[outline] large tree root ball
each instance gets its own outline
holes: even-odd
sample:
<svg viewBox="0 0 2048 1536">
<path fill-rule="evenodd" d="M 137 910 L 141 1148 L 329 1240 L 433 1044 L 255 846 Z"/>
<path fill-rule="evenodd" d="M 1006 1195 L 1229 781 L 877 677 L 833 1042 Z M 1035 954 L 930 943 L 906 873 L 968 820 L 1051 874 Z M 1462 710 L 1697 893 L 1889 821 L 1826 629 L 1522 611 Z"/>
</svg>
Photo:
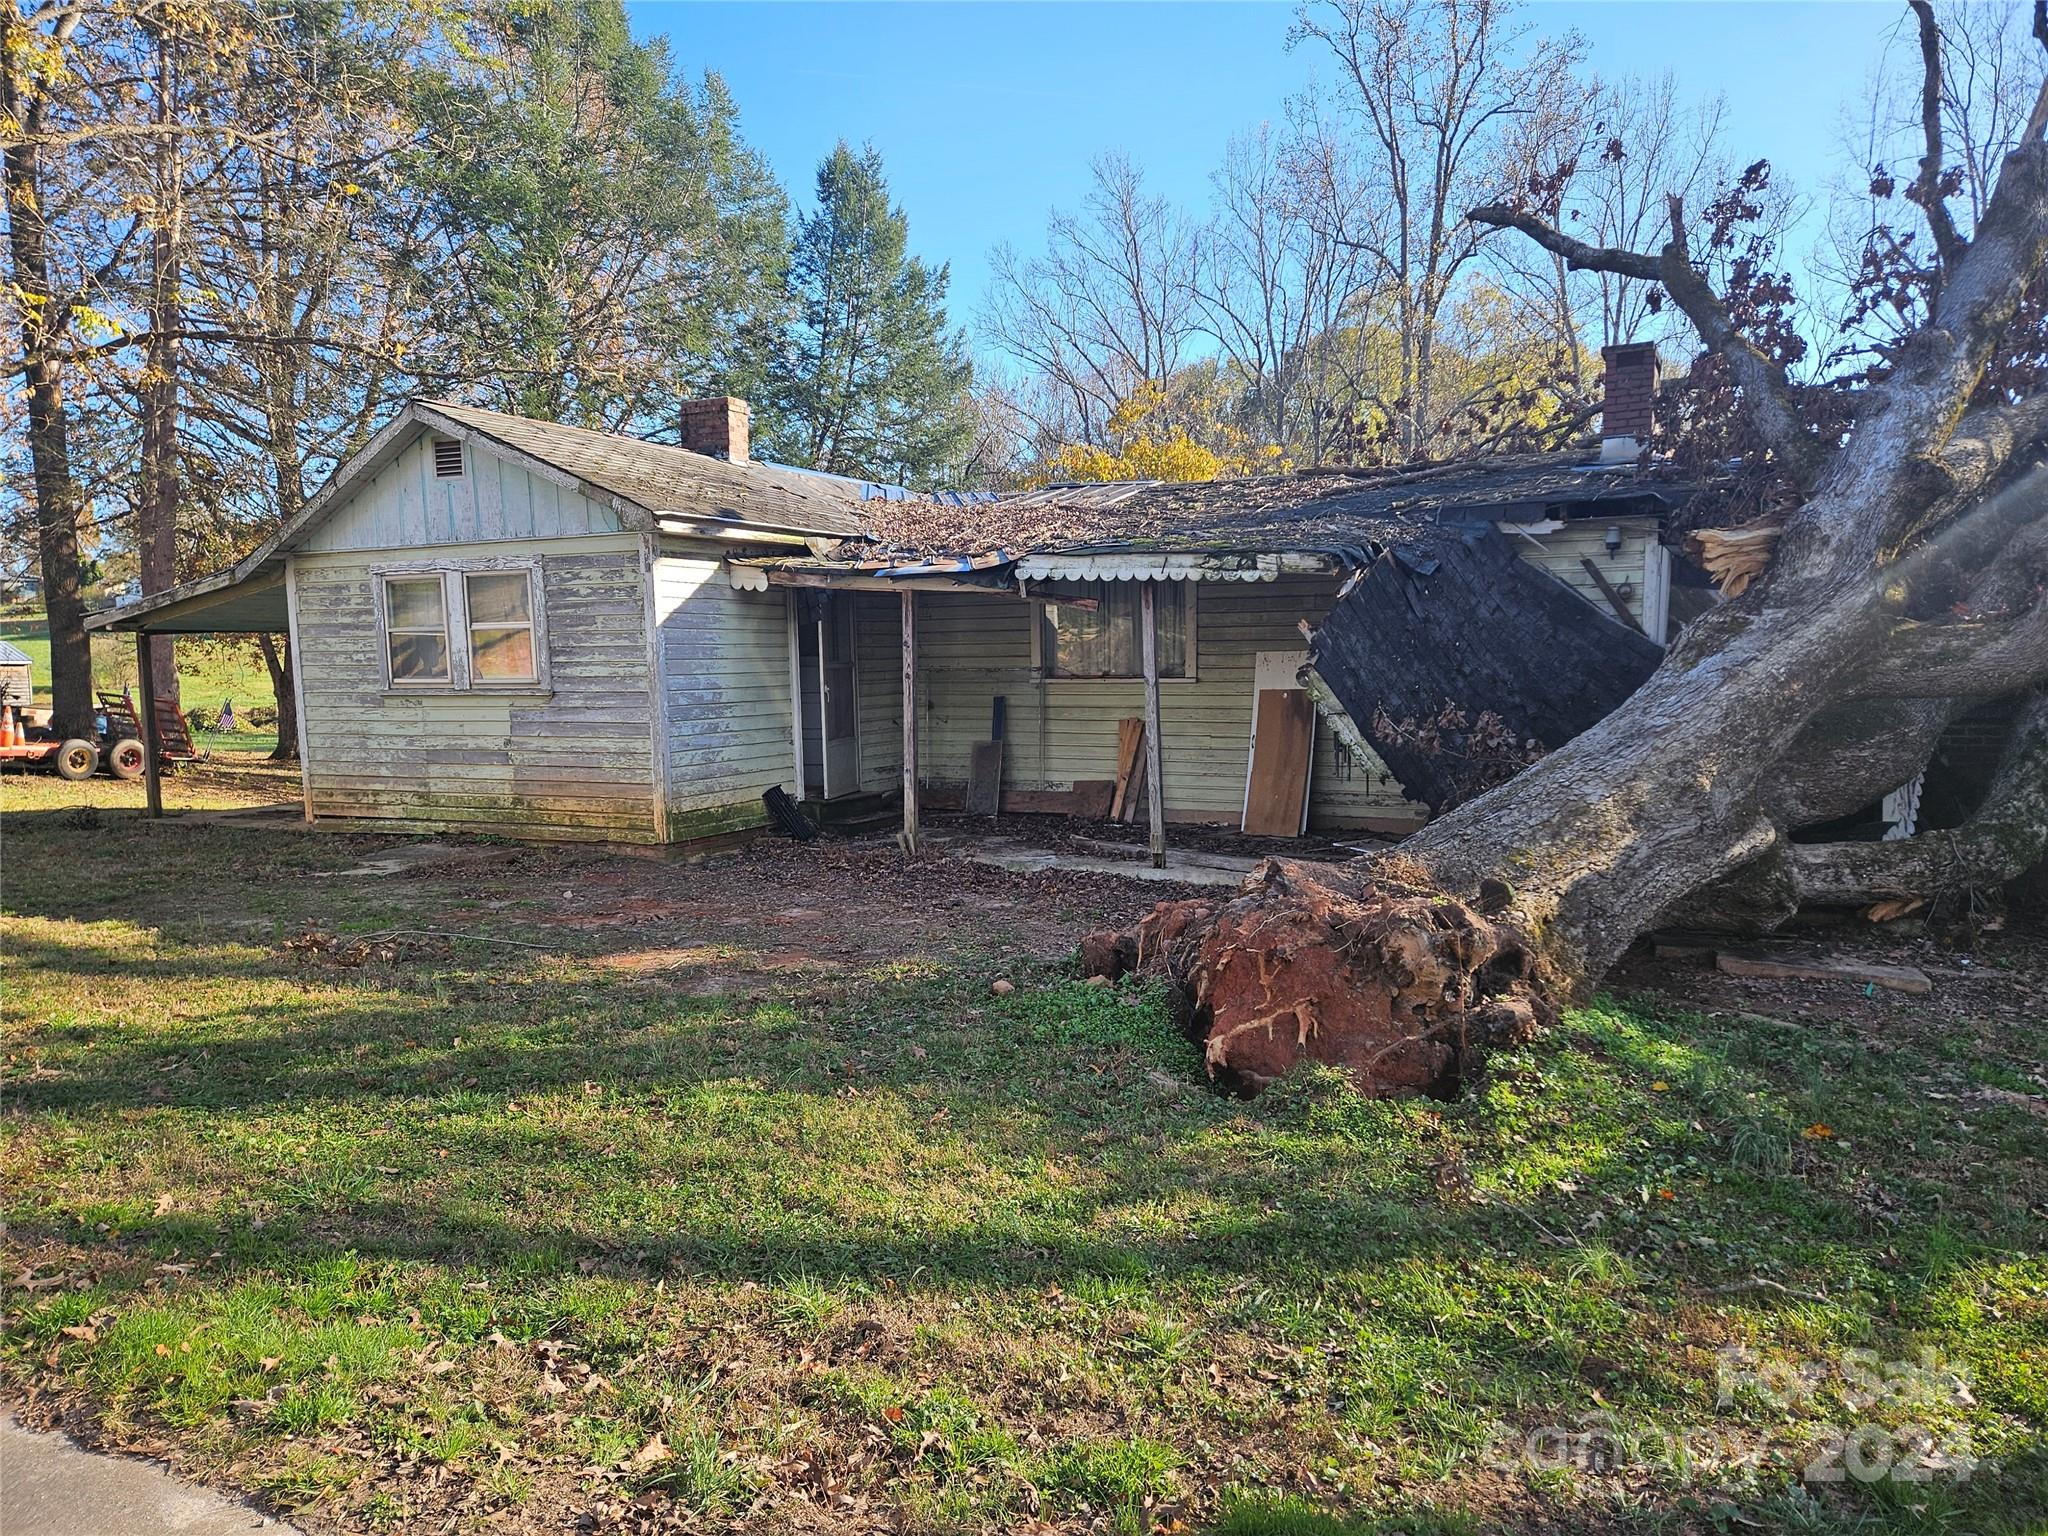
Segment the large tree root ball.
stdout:
<svg viewBox="0 0 2048 1536">
<path fill-rule="evenodd" d="M 1162 903 L 1128 933 L 1095 933 L 1082 943 L 1083 969 L 1095 976 L 1138 971 L 1164 977 L 1184 1002 L 1186 1028 L 1203 1046 L 1210 1076 L 1253 1094 L 1305 1059 L 1345 1069 L 1362 1092 L 1383 1096 L 1453 1092 L 1485 1045 L 1525 1037 L 1552 1016 L 1535 956 L 1517 929 L 1383 865 L 1369 884 L 1335 884 L 1330 867 L 1269 858 L 1229 900 Z"/>
</svg>

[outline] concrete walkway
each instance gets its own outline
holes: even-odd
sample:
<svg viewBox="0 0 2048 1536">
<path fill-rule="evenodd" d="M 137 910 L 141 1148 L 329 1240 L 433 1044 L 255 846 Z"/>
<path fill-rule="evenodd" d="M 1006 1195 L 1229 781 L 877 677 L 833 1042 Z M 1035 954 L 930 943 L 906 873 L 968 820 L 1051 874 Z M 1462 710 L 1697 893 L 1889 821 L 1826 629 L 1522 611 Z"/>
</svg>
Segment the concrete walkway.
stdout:
<svg viewBox="0 0 2048 1536">
<path fill-rule="evenodd" d="M 10 1413 L 0 1408 L 0 1536 L 208 1536 L 241 1536 L 260 1531 L 275 1536 L 297 1536 L 296 1528 L 263 1514 L 251 1505 L 180 1483 L 157 1462 L 84 1450 L 62 1433 L 39 1434 L 22 1427 Z"/>
<path fill-rule="evenodd" d="M 1104 854 L 1057 852 L 999 836 L 976 838 L 949 831 L 927 835 L 925 842 L 958 857 L 1015 872 L 1032 873 L 1058 869 L 1111 875 L 1141 882 L 1168 882 L 1236 888 L 1260 861 L 1254 857 L 1169 848 L 1165 868 L 1152 867 L 1145 848 L 1135 846 Z M 1106 849 L 1117 845 L 1097 844 Z"/>
</svg>

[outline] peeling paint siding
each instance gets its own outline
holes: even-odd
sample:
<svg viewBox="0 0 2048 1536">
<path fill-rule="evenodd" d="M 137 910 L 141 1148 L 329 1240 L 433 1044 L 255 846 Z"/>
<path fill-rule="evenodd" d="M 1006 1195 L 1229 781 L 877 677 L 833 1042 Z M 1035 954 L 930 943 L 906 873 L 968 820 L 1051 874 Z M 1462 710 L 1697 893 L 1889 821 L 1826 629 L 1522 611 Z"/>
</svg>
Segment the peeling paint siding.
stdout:
<svg viewBox="0 0 2048 1536">
<path fill-rule="evenodd" d="M 310 808 L 316 817 L 359 817 L 397 825 L 509 832 L 523 837 L 647 842 L 657 840 L 653 758 L 653 703 L 638 537 L 616 535 L 423 548 L 417 542 L 386 550 L 294 556 L 306 772 Z M 394 695 L 385 689 L 372 591 L 374 572 L 387 564 L 443 559 L 453 567 L 494 558 L 539 559 L 552 695 L 469 692 Z"/>
<path fill-rule="evenodd" d="M 1004 787 L 1064 791 L 1076 781 L 1114 778 L 1118 720 L 1143 713 L 1143 685 L 1137 681 L 1035 680 L 1031 673 L 1031 607 L 1013 595 L 926 594 L 920 596 L 920 767 L 928 783 L 964 783 L 972 744 L 987 737 L 993 695 L 1008 697 Z M 1197 680 L 1161 682 L 1163 777 L 1168 814 L 1236 825 L 1241 816 L 1252 720 L 1254 656 L 1258 651 L 1303 649 L 1298 620 L 1319 620 L 1335 595 L 1335 582 L 1285 578 L 1271 583 L 1201 583 L 1197 599 Z M 1311 826 L 1334 829 L 1382 820 L 1421 821 L 1423 809 L 1407 800 L 1379 763 L 1348 760 L 1325 730 L 1319 730 L 1310 806 Z M 900 646 L 894 602 L 885 611 L 864 611 L 861 627 L 864 774 L 871 785 L 887 738 L 889 771 L 900 772 Z"/>
<path fill-rule="evenodd" d="M 1612 616 L 1612 607 L 1580 562 L 1590 558 L 1612 584 L 1629 586 L 1628 608 L 1640 622 L 1644 595 L 1646 550 L 1656 537 L 1655 523 L 1643 518 L 1604 520 L 1591 518 L 1540 536 L 1541 548 L 1510 530 L 1507 534 L 1524 559 L 1564 581 L 1602 613 Z M 1605 532 L 1610 525 L 1623 529 L 1620 552 L 1610 558 L 1605 547 Z"/>
<path fill-rule="evenodd" d="M 414 546 L 609 534 L 622 531 L 616 513 L 555 482 L 500 457 L 474 438 L 464 445 L 464 475 L 443 480 L 434 476 L 431 432 L 425 432 L 314 530 L 303 547 L 308 552 L 397 550 Z"/>
<path fill-rule="evenodd" d="M 779 590 L 759 593 L 734 590 L 717 547 L 697 541 L 663 539 L 654 572 L 662 719 L 667 742 L 666 802 L 671 821 L 684 836 L 702 813 L 730 808 L 731 816 L 716 818 L 722 831 L 767 824 L 762 792 L 777 784 L 793 792 L 792 711 L 785 595 Z"/>
</svg>

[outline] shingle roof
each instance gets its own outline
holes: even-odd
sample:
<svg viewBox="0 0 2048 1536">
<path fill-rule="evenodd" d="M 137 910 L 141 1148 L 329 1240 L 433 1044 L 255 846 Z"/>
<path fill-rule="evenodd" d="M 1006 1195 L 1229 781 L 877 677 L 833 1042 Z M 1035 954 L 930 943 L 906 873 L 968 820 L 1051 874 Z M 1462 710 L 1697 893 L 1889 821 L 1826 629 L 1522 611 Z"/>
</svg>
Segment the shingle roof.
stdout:
<svg viewBox="0 0 2048 1536">
<path fill-rule="evenodd" d="M 23 665 L 33 665 L 29 655 L 16 646 L 0 640 L 0 665 L 14 666 Z"/>
<path fill-rule="evenodd" d="M 733 463 L 676 446 L 435 400 L 421 400 L 421 407 L 623 498 L 652 513 L 729 520 L 838 537 L 856 537 L 861 530 L 858 493 L 843 482 L 755 462 Z"/>
<path fill-rule="evenodd" d="M 1531 521 L 1550 515 L 1660 511 L 1687 501 L 1695 488 L 1659 470 L 1589 466 L 1569 454 L 1515 456 L 1399 470 L 1306 473 L 1183 484 L 1152 482 L 1049 487 L 974 506 L 945 506 L 928 501 L 867 504 L 861 512 L 870 534 L 883 547 L 922 554 L 948 553 L 1082 551 L 1118 547 L 1188 551 L 1351 550 L 1399 545 L 1467 508 L 1497 521 Z"/>
</svg>

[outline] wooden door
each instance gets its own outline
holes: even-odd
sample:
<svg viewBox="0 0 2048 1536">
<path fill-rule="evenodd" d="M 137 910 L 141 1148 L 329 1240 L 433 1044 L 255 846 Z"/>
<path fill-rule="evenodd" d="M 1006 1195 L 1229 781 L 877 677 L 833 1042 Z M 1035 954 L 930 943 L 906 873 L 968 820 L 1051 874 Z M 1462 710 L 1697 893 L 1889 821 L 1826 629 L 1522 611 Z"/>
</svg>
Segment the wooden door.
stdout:
<svg viewBox="0 0 2048 1536">
<path fill-rule="evenodd" d="M 1255 657 L 1253 720 L 1242 828 L 1249 835 L 1295 837 L 1305 831 L 1315 735 L 1315 710 L 1306 690 L 1299 685 L 1298 670 L 1308 660 L 1304 652 L 1260 652 Z"/>
</svg>

